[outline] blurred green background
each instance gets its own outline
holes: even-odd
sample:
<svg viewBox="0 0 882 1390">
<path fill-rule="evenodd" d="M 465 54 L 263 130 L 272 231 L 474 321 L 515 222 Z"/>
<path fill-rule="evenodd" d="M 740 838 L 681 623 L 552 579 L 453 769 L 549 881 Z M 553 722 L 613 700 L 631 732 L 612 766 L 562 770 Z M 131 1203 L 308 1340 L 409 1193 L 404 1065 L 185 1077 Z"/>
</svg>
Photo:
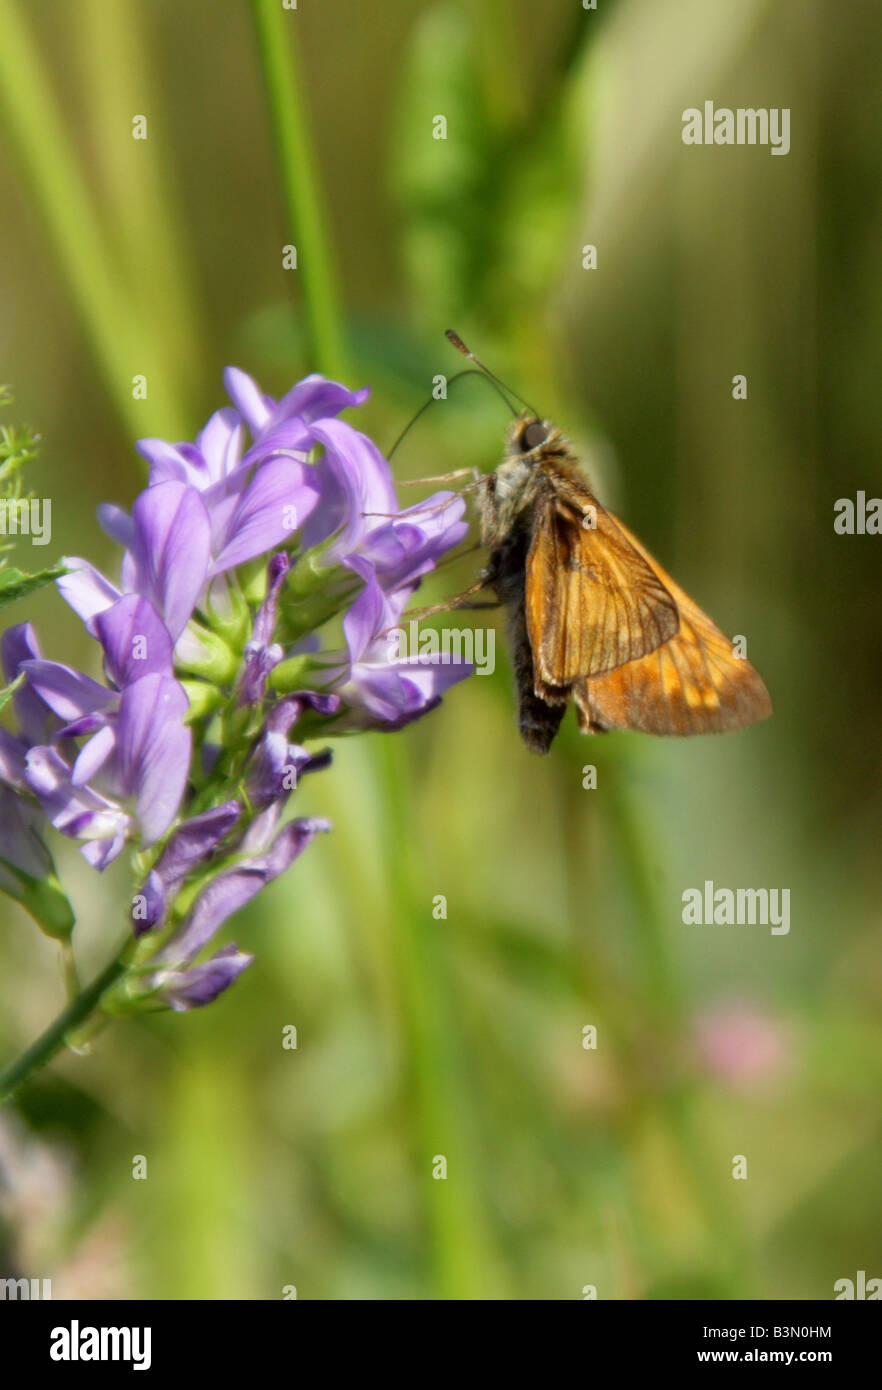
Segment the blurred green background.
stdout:
<svg viewBox="0 0 882 1390">
<path fill-rule="evenodd" d="M 100 500 L 129 503 L 143 482 L 136 437 L 190 438 L 223 399 L 221 368 L 235 362 L 275 394 L 316 368 L 373 387 L 366 425 L 385 448 L 430 392 L 433 376 L 462 366 L 442 336 L 452 323 L 492 367 L 576 440 L 599 491 L 729 633 L 742 633 L 776 703 L 773 720 L 738 735 L 678 742 L 626 735 L 581 739 L 571 714 L 548 760 L 532 758 L 519 743 L 501 625 L 496 674 L 455 687 L 437 712 L 401 734 L 339 741 L 333 768 L 299 790 L 297 812 L 331 816 L 335 828 L 234 927 L 258 960 L 227 997 L 200 1013 L 113 1024 L 86 1058 L 66 1055 L 26 1088 L 0 1123 L 4 1263 L 69 1297 L 277 1299 L 292 1284 L 300 1297 L 335 1299 L 577 1299 L 592 1284 L 600 1298 L 831 1298 L 837 1278 L 880 1275 L 880 865 L 878 538 L 833 534 L 833 501 L 879 491 L 882 113 L 876 96 L 882 10 L 864 4 L 832 12 L 818 0 L 601 0 L 595 13 L 574 0 L 302 1 L 296 11 L 238 0 L 0 0 L 0 373 L 44 443 L 31 485 L 53 501 L 51 557 L 67 552 L 116 563 L 93 518 Z M 468 379 L 423 416 L 394 460 L 401 478 L 498 462 L 507 415 L 494 394 Z M 29 1042 L 62 1004 L 54 945 L 3 899 L 1 1045 L 4 1060 Z M 704 103 L 791 108 L 791 151 L 683 146 L 681 111 Z M 67 844 L 57 854 L 79 913 L 79 952 L 87 973 L 105 962 L 124 927 L 125 872 L 96 876 Z M 791 931 L 682 925 L 681 893 L 704 883 L 791 889 Z M 34 620 L 49 653 L 79 664 L 95 659 L 80 626 L 51 591 L 8 614 Z M 473 554 L 430 582 L 426 602 L 462 586 L 479 561 Z M 298 270 L 282 270 L 282 246 L 298 245 Z M 149 399 L 132 400 L 131 377 L 144 372 Z M 147 1156 L 148 1181 L 132 1180 L 133 1156 Z M 747 1156 L 748 1180 L 732 1180 L 733 1156 Z M 749 396 L 733 401 L 732 376 L 744 373 Z M 582 269 L 584 245 L 597 246 L 597 270 Z M 147 115 L 147 140 L 131 138 L 137 114 Z M 283 1027 L 294 1024 L 299 1047 L 283 1050 Z"/>
</svg>

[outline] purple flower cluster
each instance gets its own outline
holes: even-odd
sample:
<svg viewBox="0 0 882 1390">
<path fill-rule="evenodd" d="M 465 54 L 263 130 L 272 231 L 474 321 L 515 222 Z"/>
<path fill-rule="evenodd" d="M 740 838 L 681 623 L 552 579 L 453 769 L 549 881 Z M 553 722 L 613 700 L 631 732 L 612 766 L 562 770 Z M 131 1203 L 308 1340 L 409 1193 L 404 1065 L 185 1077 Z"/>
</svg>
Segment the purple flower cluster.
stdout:
<svg viewBox="0 0 882 1390">
<path fill-rule="evenodd" d="M 80 843 L 87 861 L 102 870 L 130 843 L 147 875 L 131 910 L 136 934 L 152 954 L 142 952 L 138 978 L 152 999 L 181 1010 L 213 999 L 252 959 L 230 946 L 197 960 L 227 918 L 293 862 L 325 822 L 281 821 L 298 776 L 328 762 L 290 739 L 299 722 L 312 733 L 337 727 L 399 728 L 434 706 L 445 688 L 470 673 L 470 667 L 391 658 L 385 632 L 397 623 L 422 577 L 466 534 L 462 498 L 447 492 L 400 512 L 389 466 L 370 439 L 337 416 L 367 397 L 314 374 L 274 402 L 245 373 L 229 367 L 224 379 L 232 405 L 215 412 L 193 444 L 144 439 L 137 446 L 150 465 L 149 481 L 129 512 L 108 504 L 98 513 L 103 527 L 125 550 L 116 584 L 82 558 L 69 558 L 58 588 L 100 647 L 102 681 L 43 657 L 30 623 L 8 629 L 0 645 L 17 724 L 14 734 L 0 727 L 0 791 L 5 824 L 0 839 L 0 887 L 25 901 L 29 885 L 45 882 L 53 868 L 38 829 L 41 818 Z M 340 618 L 345 649 L 324 651 L 316 628 Z M 197 878 L 201 889 L 184 917 L 175 910 L 176 895 Z"/>
</svg>

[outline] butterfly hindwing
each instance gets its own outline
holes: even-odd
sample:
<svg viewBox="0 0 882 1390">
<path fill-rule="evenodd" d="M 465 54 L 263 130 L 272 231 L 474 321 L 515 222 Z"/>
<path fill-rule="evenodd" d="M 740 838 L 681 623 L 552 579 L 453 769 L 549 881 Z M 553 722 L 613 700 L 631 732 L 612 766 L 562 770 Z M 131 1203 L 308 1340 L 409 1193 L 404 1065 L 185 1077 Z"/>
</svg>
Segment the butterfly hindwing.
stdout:
<svg viewBox="0 0 882 1390">
<path fill-rule="evenodd" d="M 575 681 L 572 688 L 584 732 L 597 732 L 612 729 L 629 729 L 664 735 L 686 735 L 739 729 L 771 714 L 771 700 L 760 676 L 747 660 L 734 656 L 731 642 L 660 566 L 620 521 L 618 525 L 676 601 L 680 616 L 679 631 L 655 651 L 605 674 Z"/>
</svg>

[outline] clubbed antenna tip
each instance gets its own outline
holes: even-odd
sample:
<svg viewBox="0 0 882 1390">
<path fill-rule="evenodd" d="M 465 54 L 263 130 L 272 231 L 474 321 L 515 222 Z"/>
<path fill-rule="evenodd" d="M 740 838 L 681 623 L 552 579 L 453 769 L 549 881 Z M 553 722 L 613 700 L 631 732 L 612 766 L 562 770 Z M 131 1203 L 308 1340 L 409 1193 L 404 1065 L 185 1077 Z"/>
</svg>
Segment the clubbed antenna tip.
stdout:
<svg viewBox="0 0 882 1390">
<path fill-rule="evenodd" d="M 473 355 L 461 338 L 453 329 L 447 329 L 445 335 L 452 344 L 456 348 L 467 357 L 473 359 Z"/>
<path fill-rule="evenodd" d="M 478 359 L 466 345 L 460 336 L 452 329 L 446 329 L 445 335 L 452 345 L 473 362 L 477 368 L 499 388 L 513 415 L 517 413 L 507 396 L 511 396 L 529 411 L 539 419 L 538 415 L 528 403 L 508 386 Z"/>
</svg>

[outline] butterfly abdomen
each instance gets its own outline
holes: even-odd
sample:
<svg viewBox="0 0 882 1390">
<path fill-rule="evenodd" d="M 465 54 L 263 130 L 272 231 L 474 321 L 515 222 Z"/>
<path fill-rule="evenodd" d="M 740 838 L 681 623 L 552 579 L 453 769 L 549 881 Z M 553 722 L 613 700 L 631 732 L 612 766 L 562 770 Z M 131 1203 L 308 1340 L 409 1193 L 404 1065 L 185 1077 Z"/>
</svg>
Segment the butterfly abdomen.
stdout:
<svg viewBox="0 0 882 1390">
<path fill-rule="evenodd" d="M 525 601 L 525 575 L 529 536 L 525 526 L 518 526 L 491 552 L 488 579 L 506 610 L 509 623 L 512 659 L 519 705 L 519 728 L 523 739 L 530 750 L 544 755 L 548 752 L 565 713 L 569 690 L 562 690 L 560 700 L 552 704 L 541 698 L 536 692 L 536 674 L 527 625 Z"/>
</svg>

